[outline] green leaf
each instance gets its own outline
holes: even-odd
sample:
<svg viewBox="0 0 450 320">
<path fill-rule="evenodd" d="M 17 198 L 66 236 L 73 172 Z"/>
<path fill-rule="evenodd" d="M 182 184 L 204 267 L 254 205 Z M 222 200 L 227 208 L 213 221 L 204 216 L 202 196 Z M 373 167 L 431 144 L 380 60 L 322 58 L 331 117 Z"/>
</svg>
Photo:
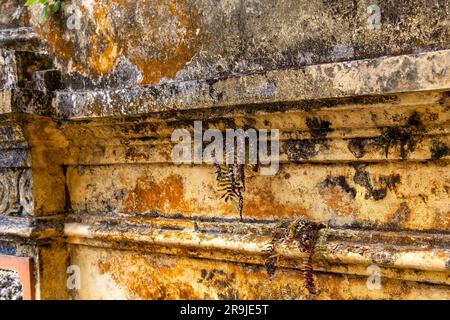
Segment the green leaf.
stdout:
<svg viewBox="0 0 450 320">
<path fill-rule="evenodd" d="M 31 5 L 38 1 L 39 0 L 27 0 L 27 1 L 24 5 L 25 7 L 26 5 L 26 7 Z"/>
<path fill-rule="evenodd" d="M 42 8 L 40 12 L 39 21 L 41 24 L 45 22 L 47 17 L 48 9 L 48 4 L 49 3 L 45 4 Z"/>
<path fill-rule="evenodd" d="M 58 11 L 59 13 L 59 11 L 61 7 L 61 0 L 57 0 L 53 6 L 52 9 L 52 14 L 56 14 Z"/>
</svg>

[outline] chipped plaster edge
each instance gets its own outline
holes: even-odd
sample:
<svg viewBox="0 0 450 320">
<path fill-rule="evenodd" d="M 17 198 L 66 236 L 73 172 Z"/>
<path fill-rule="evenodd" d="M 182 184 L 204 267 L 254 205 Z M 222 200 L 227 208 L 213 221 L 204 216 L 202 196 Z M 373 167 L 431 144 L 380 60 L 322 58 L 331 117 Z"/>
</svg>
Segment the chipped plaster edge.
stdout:
<svg viewBox="0 0 450 320">
<path fill-rule="evenodd" d="M 127 116 L 176 110 L 201 109 L 215 107 L 235 106 L 249 104 L 272 103 L 343 98 L 355 96 L 377 95 L 425 91 L 442 91 L 450 89 L 450 49 L 438 51 L 407 55 L 308 66 L 300 69 L 280 70 L 265 73 L 218 79 L 176 82 L 137 88 L 85 91 L 58 91 L 56 98 L 57 117 L 65 119 L 77 119 L 94 117 Z"/>
</svg>

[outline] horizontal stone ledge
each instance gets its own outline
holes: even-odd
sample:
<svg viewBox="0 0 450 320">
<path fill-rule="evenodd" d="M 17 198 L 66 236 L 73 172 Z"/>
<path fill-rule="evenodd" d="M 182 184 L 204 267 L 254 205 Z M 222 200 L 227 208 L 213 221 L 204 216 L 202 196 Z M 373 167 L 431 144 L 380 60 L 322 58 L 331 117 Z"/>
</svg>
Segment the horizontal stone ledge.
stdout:
<svg viewBox="0 0 450 320">
<path fill-rule="evenodd" d="M 68 238 L 68 243 L 103 247 L 118 248 L 121 244 L 125 248 L 141 251 L 153 251 L 172 254 L 184 254 L 211 259 L 229 260 L 238 262 L 264 264 L 264 252 L 271 237 L 271 231 L 275 227 L 274 223 L 202 222 L 185 219 L 152 219 L 144 221 L 140 219 L 127 219 L 127 222 L 112 218 L 101 219 L 91 218 L 84 222 L 65 223 L 65 234 Z M 442 273 L 440 283 L 450 284 L 445 275 L 449 273 L 450 235 L 407 232 L 367 231 L 347 229 L 331 229 L 325 253 L 326 260 L 333 266 L 329 271 L 340 269 L 344 266 L 365 267 L 375 264 L 401 272 L 412 271 L 430 273 Z M 300 263 L 305 257 L 295 246 L 285 248 L 280 246 L 278 251 L 286 261 L 285 266 L 296 268 L 302 268 Z M 321 266 L 315 265 L 315 270 L 325 270 Z M 424 281 L 434 282 L 425 277 Z"/>
<path fill-rule="evenodd" d="M 61 91 L 57 93 L 57 113 L 60 118 L 71 119 L 78 119 L 94 117 L 124 116 L 139 115 L 158 112 L 177 111 L 231 106 L 293 102 L 324 99 L 336 99 L 359 96 L 391 94 L 409 92 L 449 90 L 450 86 L 450 49 L 418 54 L 308 66 L 300 69 L 280 70 L 228 78 L 168 83 L 145 87 L 110 90 L 82 91 Z"/>
<path fill-rule="evenodd" d="M 27 238 L 31 238 L 33 231 L 33 226 L 28 220 L 24 219 L 8 219 L 4 217 L 0 217 L 0 237 L 12 237 Z"/>
<path fill-rule="evenodd" d="M 352 139 L 324 139 L 320 140 L 306 139 L 280 141 L 279 164 L 298 163 L 307 163 L 328 164 L 347 163 L 354 164 L 359 162 L 363 163 L 372 162 L 418 162 L 439 160 L 444 161 L 450 161 L 450 154 L 444 146 L 450 145 L 450 135 L 429 135 L 425 132 L 420 138 L 420 143 L 416 143 L 414 150 L 408 151 L 402 158 L 402 144 L 394 142 L 388 147 L 381 144 L 371 147 L 371 143 L 376 140 L 358 138 Z M 90 143 L 83 141 L 78 145 L 70 146 L 67 150 L 64 165 L 100 165 L 141 164 L 170 165 L 174 164 L 171 154 L 175 144 L 166 141 L 147 143 L 131 143 L 126 145 L 109 142 L 102 144 L 98 140 L 94 140 Z M 367 152 L 362 146 L 358 148 L 358 143 L 369 145 Z M 439 145 L 442 149 L 442 153 L 438 155 Z M 356 146 L 355 150 L 351 148 L 353 142 Z M 94 152 L 101 152 L 101 158 Z"/>
<path fill-rule="evenodd" d="M 34 217 L 20 217 L 0 216 L 0 238 L 21 238 L 25 240 L 43 240 L 60 238 L 63 234 L 63 215 L 56 215 L 54 216 L 42 217 L 38 218 Z"/>
<path fill-rule="evenodd" d="M 44 51 L 44 46 L 38 35 L 35 32 L 32 27 L 17 27 L 19 28 L 0 29 L 0 47 L 3 49 L 8 49 L 28 51 Z"/>
<path fill-rule="evenodd" d="M 54 116 L 54 109 L 52 105 L 53 96 L 52 93 L 36 90 L 13 88 L 15 89 L 0 90 L 0 115 L 17 114 L 29 114 L 43 116 Z"/>
<path fill-rule="evenodd" d="M 32 27 L 17 27 L 19 28 L 14 28 L 0 29 L 0 44 L 2 44 L 10 41 L 25 40 L 29 40 L 34 38 L 38 38 L 38 36 L 34 31 Z"/>
</svg>

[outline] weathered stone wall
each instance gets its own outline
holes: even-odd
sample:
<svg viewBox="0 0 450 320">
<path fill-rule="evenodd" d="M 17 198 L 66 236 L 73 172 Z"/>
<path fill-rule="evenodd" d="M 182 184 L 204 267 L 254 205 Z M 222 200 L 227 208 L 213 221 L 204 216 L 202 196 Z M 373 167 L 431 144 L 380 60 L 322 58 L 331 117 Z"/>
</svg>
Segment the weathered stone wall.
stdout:
<svg viewBox="0 0 450 320">
<path fill-rule="evenodd" d="M 78 88 L 90 87 L 92 81 L 99 87 L 117 87 L 152 84 L 174 80 L 202 79 L 298 67 L 317 64 L 422 52 L 433 50 L 448 49 L 450 33 L 448 2 L 440 0 L 387 1 L 349 0 L 329 1 L 267 0 L 263 1 L 241 0 L 217 1 L 206 0 L 160 1 L 76 0 L 71 2 L 79 11 L 79 17 L 70 10 L 59 19 L 50 20 L 36 31 L 49 43 L 49 49 L 64 70 L 74 73 L 69 85 Z M 368 9 L 370 5 L 378 5 L 381 10 L 380 20 L 382 27 L 378 30 L 371 30 L 367 20 L 374 14 Z"/>
<path fill-rule="evenodd" d="M 14 27 L 24 27 L 29 25 L 30 16 L 27 10 L 23 6 L 23 1 L 19 0 L 2 0 L 0 3 L 0 29 L 4 29 Z"/>
<path fill-rule="evenodd" d="M 1 1 L 0 32 L 0 255 L 33 257 L 37 299 L 86 299 L 109 298 L 148 299 L 210 298 L 266 299 L 449 299 L 450 241 L 450 126 L 450 1 L 298 1 L 204 0 L 162 1 L 74 0 L 65 2 L 62 12 L 52 16 L 42 25 L 37 22 L 38 7 L 19 11 L 20 1 Z M 233 204 L 222 200 L 213 164 L 174 165 L 171 156 L 173 130 L 186 129 L 192 133 L 194 121 L 202 121 L 203 129 L 280 129 L 280 171 L 272 177 L 245 167 L 246 186 L 241 219 Z M 326 263 L 314 261 L 313 268 L 318 294 L 312 296 L 305 286 L 305 254 L 291 246 L 280 248 L 279 269 L 272 279 L 264 270 L 267 246 L 278 223 L 298 218 L 325 224 L 330 228 L 324 255 Z M 367 284 L 372 266 L 379 268 L 382 286 L 373 291 Z M 371 19 L 375 3 L 380 9 L 380 26 Z M 69 280 L 79 276 L 79 286 L 67 286 Z"/>
<path fill-rule="evenodd" d="M 18 274 L 12 271 L 0 270 L 0 300 L 22 300 L 22 286 L 19 279 Z"/>
</svg>

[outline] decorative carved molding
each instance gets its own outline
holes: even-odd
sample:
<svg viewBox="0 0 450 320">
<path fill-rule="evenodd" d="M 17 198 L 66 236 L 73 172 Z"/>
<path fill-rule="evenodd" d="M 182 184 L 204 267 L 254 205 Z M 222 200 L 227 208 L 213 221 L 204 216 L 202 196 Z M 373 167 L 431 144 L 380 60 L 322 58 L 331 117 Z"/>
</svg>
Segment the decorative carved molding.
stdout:
<svg viewBox="0 0 450 320">
<path fill-rule="evenodd" d="M 27 214 L 32 214 L 34 210 L 34 205 L 32 193 L 32 181 L 30 169 L 25 171 L 22 171 L 19 178 L 19 189 L 18 187 L 19 195 L 19 202 L 23 208 L 23 211 Z"/>
<path fill-rule="evenodd" d="M 32 186 L 31 173 L 29 169 L 13 170 L 9 169 L 0 170 L 0 215 L 7 215 L 18 214 L 22 215 L 27 214 L 32 214 L 34 209 L 34 204 L 32 194 Z"/>
<path fill-rule="evenodd" d="M 278 223 L 241 223 L 237 225 L 231 220 L 201 221 L 184 218 L 135 218 L 132 222 L 126 218 L 115 218 L 103 215 L 93 215 L 82 217 L 73 215 L 68 217 L 64 232 L 67 237 L 67 242 L 71 244 L 109 248 L 130 248 L 155 253 L 182 255 L 218 260 L 230 261 L 247 264 L 264 264 L 267 246 Z M 336 273 L 366 275 L 366 267 L 374 263 L 384 268 L 383 276 L 411 281 L 450 285 L 447 263 L 449 252 L 450 235 L 426 233 L 409 231 L 397 232 L 370 230 L 359 230 L 330 228 L 324 258 L 329 265 L 314 264 L 314 270 Z M 306 257 L 294 245 L 279 249 L 283 257 L 280 261 L 280 266 L 298 269 L 303 266 L 297 262 Z M 410 270 L 414 270 L 413 276 Z"/>
</svg>

